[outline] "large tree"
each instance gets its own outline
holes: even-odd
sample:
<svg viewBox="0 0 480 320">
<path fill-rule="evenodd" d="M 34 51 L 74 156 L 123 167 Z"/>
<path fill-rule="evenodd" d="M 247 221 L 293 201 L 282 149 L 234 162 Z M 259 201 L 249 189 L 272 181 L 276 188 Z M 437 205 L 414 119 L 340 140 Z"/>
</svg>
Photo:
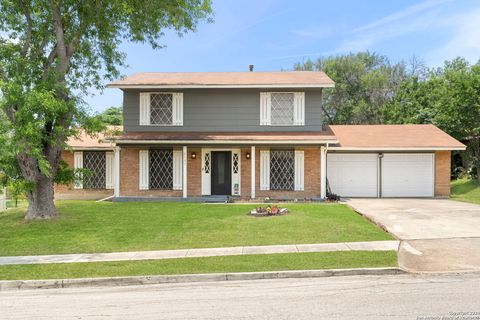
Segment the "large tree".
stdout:
<svg viewBox="0 0 480 320">
<path fill-rule="evenodd" d="M 386 121 L 392 123 L 433 123 L 451 135 L 467 144 L 467 154 L 469 161 L 477 170 L 477 175 L 480 180 L 480 131 L 480 62 L 472 65 L 463 58 L 457 58 L 451 61 L 446 61 L 443 67 L 430 70 L 425 78 L 412 77 L 400 87 L 394 99 L 386 110 Z"/>
<path fill-rule="evenodd" d="M 212 15 L 210 0 L 81 0 L 1 0 L 0 5 L 0 107 L 8 118 L 0 134 L 9 137 L 2 146 L 4 154 L 11 154 L 15 162 L 9 164 L 9 172 L 16 167 L 29 188 L 26 194 L 29 204 L 26 219 L 51 218 L 57 214 L 54 202 L 54 180 L 61 166 L 60 156 L 68 137 L 75 134 L 77 126 L 82 125 L 90 132 L 99 129 L 84 110 L 81 99 L 92 87 L 101 89 L 105 81 L 119 77 L 119 69 L 124 63 L 125 55 L 118 49 L 122 41 L 148 43 L 154 48 L 162 48 L 161 39 L 168 28 L 180 34 L 194 30 L 200 20 L 210 20 Z"/>
<path fill-rule="evenodd" d="M 118 126 L 123 124 L 123 108 L 121 107 L 110 107 L 102 112 L 98 115 L 98 119 L 103 123 L 107 125 L 111 125 Z"/>
<path fill-rule="evenodd" d="M 396 89 L 408 76 L 406 64 L 402 62 L 392 64 L 387 57 L 372 52 L 360 52 L 337 56 L 321 57 L 314 61 L 310 60 L 293 65 L 295 70 L 318 70 L 323 71 L 336 82 L 335 88 L 324 90 L 322 106 L 328 124 L 378 124 L 383 122 L 383 110 L 385 106 L 394 96 Z M 418 68 L 418 61 L 411 61 L 415 63 L 415 73 Z M 409 73 L 414 70 L 412 62 Z"/>
</svg>

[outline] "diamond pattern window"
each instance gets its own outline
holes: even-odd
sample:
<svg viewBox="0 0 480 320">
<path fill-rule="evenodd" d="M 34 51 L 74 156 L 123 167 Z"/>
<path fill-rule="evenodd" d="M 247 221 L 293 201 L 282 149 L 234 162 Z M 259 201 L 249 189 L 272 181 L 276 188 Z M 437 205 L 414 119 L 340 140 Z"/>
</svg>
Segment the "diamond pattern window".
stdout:
<svg viewBox="0 0 480 320">
<path fill-rule="evenodd" d="M 102 151 L 83 151 L 83 167 L 85 171 L 83 175 L 83 189 L 106 189 L 106 153 Z"/>
<path fill-rule="evenodd" d="M 233 156 L 233 172 L 234 174 L 238 174 L 239 170 L 239 155 L 238 153 L 234 153 Z"/>
<path fill-rule="evenodd" d="M 173 122 L 173 94 L 161 93 L 150 94 L 150 123 L 154 125 L 171 125 Z"/>
<path fill-rule="evenodd" d="M 172 190 L 173 188 L 173 150 L 169 149 L 170 150 L 150 150 L 149 155 L 149 189 Z"/>
<path fill-rule="evenodd" d="M 295 154 L 293 150 L 270 150 L 270 190 L 294 190 L 295 166 Z"/>
<path fill-rule="evenodd" d="M 271 93 L 271 125 L 294 125 L 294 93 Z"/>
</svg>

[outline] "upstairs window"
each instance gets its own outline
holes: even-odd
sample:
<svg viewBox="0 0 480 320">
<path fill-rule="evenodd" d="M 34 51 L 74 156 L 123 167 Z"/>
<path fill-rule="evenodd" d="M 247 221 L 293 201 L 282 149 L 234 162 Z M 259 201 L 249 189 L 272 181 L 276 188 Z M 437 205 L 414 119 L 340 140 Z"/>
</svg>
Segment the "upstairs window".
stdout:
<svg viewBox="0 0 480 320">
<path fill-rule="evenodd" d="M 183 125 L 183 93 L 176 93 L 154 92 L 148 93 L 142 92 L 140 94 L 139 109 L 139 124 L 143 126 L 179 126 Z"/>
<path fill-rule="evenodd" d="M 294 125 L 294 93 L 271 93 L 271 125 Z"/>
<path fill-rule="evenodd" d="M 171 125 L 173 122 L 173 95 L 166 93 L 162 93 L 158 94 L 150 94 L 150 124 L 161 125 Z"/>
<path fill-rule="evenodd" d="M 260 125 L 273 126 L 301 126 L 305 125 L 305 97 L 304 92 L 262 92 L 260 95 Z"/>
</svg>

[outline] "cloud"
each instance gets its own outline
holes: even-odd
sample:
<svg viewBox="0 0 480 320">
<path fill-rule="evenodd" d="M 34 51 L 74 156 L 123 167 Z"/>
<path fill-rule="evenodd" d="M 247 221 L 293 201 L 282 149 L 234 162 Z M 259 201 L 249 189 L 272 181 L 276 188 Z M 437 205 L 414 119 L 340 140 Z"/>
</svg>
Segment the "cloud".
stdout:
<svg viewBox="0 0 480 320">
<path fill-rule="evenodd" d="M 355 33 L 362 32 L 381 27 L 410 17 L 418 14 L 422 12 L 439 6 L 443 4 L 448 2 L 452 2 L 454 0 L 426 0 L 426 1 L 410 6 L 404 9 L 391 14 L 379 19 L 368 24 L 357 28 L 352 31 Z"/>
<path fill-rule="evenodd" d="M 371 49 L 374 45 L 381 41 L 395 38 L 404 35 L 414 33 L 438 26 L 444 18 L 441 14 L 441 6 L 446 3 L 453 0 L 427 0 L 420 3 L 398 11 L 359 27 L 353 29 L 343 42 L 337 48 L 329 53 L 332 54 L 355 51 L 359 51 Z"/>
</svg>

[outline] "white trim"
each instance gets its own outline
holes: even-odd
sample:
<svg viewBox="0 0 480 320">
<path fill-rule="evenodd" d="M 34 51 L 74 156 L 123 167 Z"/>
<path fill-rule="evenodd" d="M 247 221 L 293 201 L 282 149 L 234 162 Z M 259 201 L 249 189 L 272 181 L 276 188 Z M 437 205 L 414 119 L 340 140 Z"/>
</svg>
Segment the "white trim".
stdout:
<svg viewBox="0 0 480 320">
<path fill-rule="evenodd" d="M 295 150 L 294 165 L 294 190 L 297 191 L 303 191 L 304 189 L 304 151 L 302 150 Z"/>
<path fill-rule="evenodd" d="M 121 148 L 117 146 L 116 148 L 115 146 L 115 151 L 114 155 L 115 159 L 114 172 L 115 172 L 114 177 L 114 195 L 115 197 L 119 197 L 120 195 L 120 150 Z"/>
<path fill-rule="evenodd" d="M 329 147 L 329 150 L 336 151 L 370 151 L 374 152 L 381 151 L 402 151 L 406 152 L 413 151 L 434 151 L 441 150 L 445 151 L 456 150 L 465 150 L 467 147 Z"/>
<path fill-rule="evenodd" d="M 260 150 L 260 190 L 270 190 L 270 150 Z"/>
<path fill-rule="evenodd" d="M 318 140 L 314 141 L 296 140 L 254 140 L 256 141 L 248 140 L 116 140 L 117 144 L 204 144 L 217 144 L 228 145 L 232 144 L 239 145 L 237 144 L 260 145 L 280 145 L 284 144 L 295 145 L 315 145 L 331 143 L 338 143 L 338 140 Z"/>
<path fill-rule="evenodd" d="M 327 148 L 325 147 L 321 147 L 320 150 L 320 196 L 321 200 L 326 198 L 327 174 Z"/>
<path fill-rule="evenodd" d="M 227 151 L 231 152 L 231 195 L 241 195 L 241 149 L 237 148 L 202 148 L 202 158 L 201 179 L 202 187 L 201 185 L 202 195 L 211 195 L 211 183 L 212 161 L 212 152 L 219 151 Z M 233 154 L 236 153 L 239 155 L 239 172 L 234 177 L 233 168 Z M 205 172 L 205 155 L 209 153 L 210 161 L 210 166 L 208 175 Z M 235 193 L 235 184 L 238 183 L 238 194 Z"/>
<path fill-rule="evenodd" d="M 256 153 L 255 146 L 251 146 L 251 154 L 250 158 L 251 166 L 251 199 L 255 199 L 256 195 L 256 177 L 255 166 L 256 156 L 255 151 Z"/>
<path fill-rule="evenodd" d="M 188 173 L 187 175 L 188 170 L 187 165 L 188 161 L 187 154 L 187 146 L 183 146 L 182 151 L 183 169 L 182 168 L 183 182 L 183 194 L 182 192 L 183 198 L 187 198 L 188 192 L 188 186 L 187 181 Z"/>
<path fill-rule="evenodd" d="M 298 126 L 304 126 L 305 124 L 305 92 L 294 92 L 294 121 L 293 125 Z"/>
<path fill-rule="evenodd" d="M 65 150 L 68 151 L 106 151 L 106 152 L 115 150 L 115 147 L 113 146 L 111 147 L 104 148 L 102 147 L 69 147 Z"/>
<path fill-rule="evenodd" d="M 149 188 L 149 150 L 139 150 L 139 190 L 148 190 Z"/>
<path fill-rule="evenodd" d="M 201 153 L 201 185 L 202 195 L 211 195 L 211 155 L 210 151 L 204 148 L 202 148 Z M 208 172 L 207 174 L 207 169 L 205 165 L 205 159 L 208 155 L 209 159 L 209 163 Z"/>
<path fill-rule="evenodd" d="M 79 151 L 81 152 L 74 152 L 74 168 L 75 170 L 79 169 L 83 169 L 83 152 Z M 79 179 L 75 181 L 74 185 L 74 189 L 83 189 L 83 176 L 81 173 Z"/>
<path fill-rule="evenodd" d="M 110 84 L 105 87 L 109 88 L 132 89 L 171 89 L 210 88 L 334 88 L 336 84 L 262 84 L 248 85 L 250 84 L 242 85 L 217 85 L 219 84 L 213 85 L 122 85 Z"/>
<path fill-rule="evenodd" d="M 139 97 L 139 125 L 142 126 L 146 126 L 150 125 L 151 112 L 150 107 L 151 102 L 150 93 L 146 92 L 140 92 Z"/>
<path fill-rule="evenodd" d="M 172 152 L 173 152 L 172 166 L 173 170 L 172 169 L 173 179 L 173 190 L 183 190 L 183 151 L 174 149 Z"/>
<path fill-rule="evenodd" d="M 114 169 L 115 167 L 114 152 L 106 152 L 105 155 L 106 160 L 105 181 L 105 189 L 114 189 Z"/>
<path fill-rule="evenodd" d="M 270 126 L 271 124 L 271 94 L 268 92 L 260 92 L 260 126 Z"/>
</svg>

